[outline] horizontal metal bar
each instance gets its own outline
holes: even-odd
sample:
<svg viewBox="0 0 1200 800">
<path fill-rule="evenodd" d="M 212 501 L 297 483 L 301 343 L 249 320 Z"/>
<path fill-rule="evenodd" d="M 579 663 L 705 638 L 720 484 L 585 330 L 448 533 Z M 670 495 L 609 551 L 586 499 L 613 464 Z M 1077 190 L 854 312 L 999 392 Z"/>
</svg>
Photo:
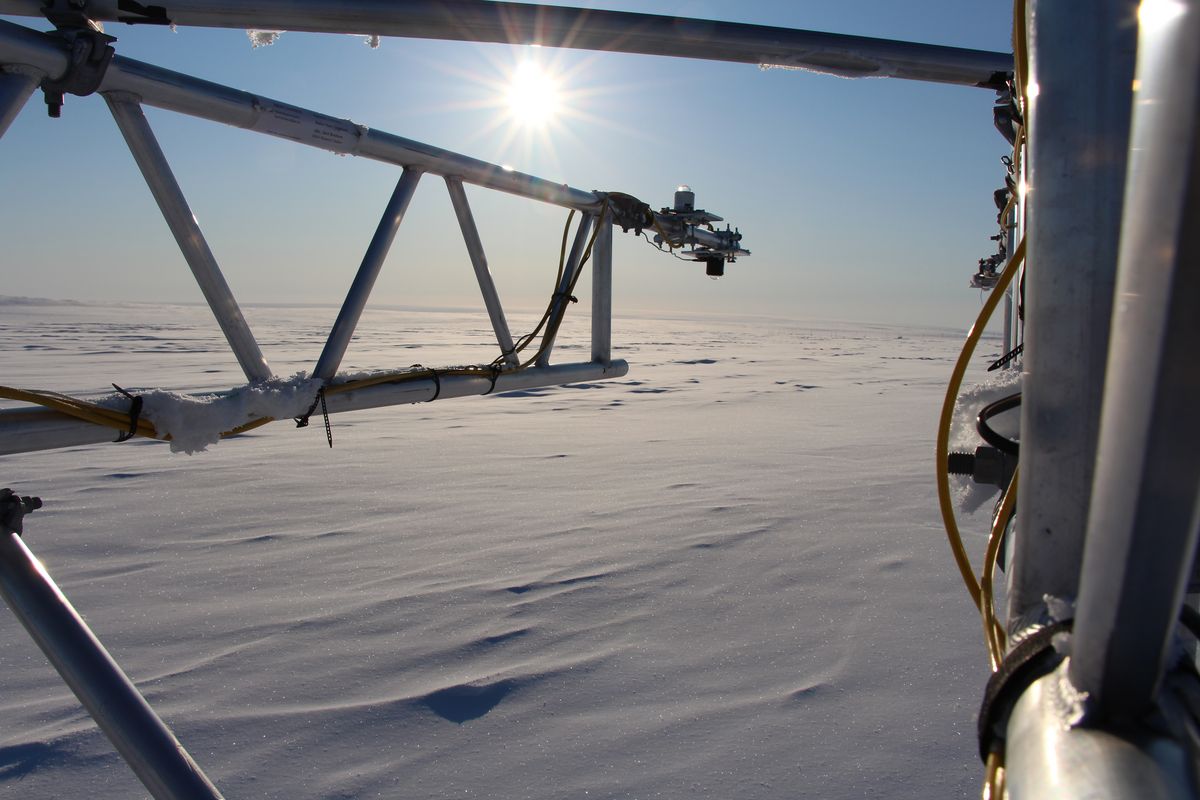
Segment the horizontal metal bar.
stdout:
<svg viewBox="0 0 1200 800">
<path fill-rule="evenodd" d="M 161 7 L 172 24 L 188 26 L 279 29 L 521 44 L 787 66 L 846 77 L 888 77 L 976 86 L 994 86 L 996 74 L 1011 72 L 1013 62 L 1010 54 L 787 28 L 638 13 L 479 0 L 265 0 L 246 4 L 217 0 L 162 0 Z M 117 0 L 91 0 L 86 11 L 94 20 L 128 21 L 134 15 L 118 9 Z M 41 4 L 35 0 L 0 0 L 0 13 L 41 16 Z"/>
<path fill-rule="evenodd" d="M 689 225 L 683 235 L 685 241 L 683 247 L 695 245 L 721 251 L 725 249 L 729 244 L 721 235 L 721 231 L 712 231 L 696 225 Z M 670 216 L 657 212 L 652 212 L 659 223 L 665 227 L 672 225 L 675 221 Z M 739 243 L 735 256 L 749 256 L 750 252 L 741 248 Z"/>
<path fill-rule="evenodd" d="M 605 364 L 590 362 L 528 368 L 520 371 L 499 373 L 493 389 L 490 379 L 483 377 L 448 375 L 440 378 L 440 387 L 431 379 L 411 380 L 401 384 L 383 384 L 351 392 L 329 395 L 327 401 L 328 412 L 336 413 L 430 401 L 436 394 L 439 399 L 489 394 L 622 377 L 628 373 L 628 363 L 622 359 Z M 0 411 L 0 456 L 114 441 L 119 432 L 75 419 L 57 412 L 28 406 Z"/>
<path fill-rule="evenodd" d="M 125 92 L 136 94 L 144 104 L 290 140 L 336 153 L 354 155 L 445 177 L 454 176 L 465 182 L 569 208 L 596 211 L 601 205 L 596 193 L 577 189 L 419 142 L 371 129 L 359 124 L 118 56 L 111 61 L 100 88 L 100 92 Z M 66 71 L 67 59 L 62 40 L 0 20 L 0 64 L 25 64 L 34 66 L 56 79 Z"/>
<path fill-rule="evenodd" d="M 221 795 L 101 644 L 18 534 L 0 530 L 0 593 L 13 612 L 92 717 L 154 797 L 160 800 L 220 800 Z"/>
<path fill-rule="evenodd" d="M 1009 800 L 1043 800 L 1047 798 L 1087 798 L 1093 800 L 1179 800 L 1199 796 L 1193 753 L 1185 742 L 1171 736 L 1169 725 L 1127 723 L 1115 729 L 1078 724 L 1079 706 L 1067 700 L 1074 695 L 1062 666 L 1037 680 L 1017 700 L 1007 724 L 1005 741 L 1006 789 L 1003 796 Z M 1179 699 L 1188 695 L 1181 691 L 1169 699 L 1164 717 L 1173 718 L 1188 714 Z M 1197 691 L 1194 676 L 1180 677 L 1190 693 Z"/>
</svg>

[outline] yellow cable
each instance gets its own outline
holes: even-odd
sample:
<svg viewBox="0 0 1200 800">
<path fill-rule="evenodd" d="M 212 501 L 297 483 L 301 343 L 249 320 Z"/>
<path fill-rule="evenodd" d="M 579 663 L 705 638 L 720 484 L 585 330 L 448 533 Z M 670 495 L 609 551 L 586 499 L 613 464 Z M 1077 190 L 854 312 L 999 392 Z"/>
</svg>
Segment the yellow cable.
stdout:
<svg viewBox="0 0 1200 800">
<path fill-rule="evenodd" d="M 128 413 L 106 407 L 49 391 L 23 390 L 0 385 L 0 398 L 32 403 L 77 419 L 121 431 L 128 431 L 130 426 Z M 139 420 L 135 431 L 136 435 L 152 438 L 158 438 L 152 424 L 146 420 Z"/>
<path fill-rule="evenodd" d="M 993 752 L 989 754 L 986 762 L 985 779 L 981 795 L 982 800 L 1003 800 L 1005 788 L 1003 758 L 997 753 Z"/>
<path fill-rule="evenodd" d="M 1023 119 L 1028 111 L 1028 40 L 1025 22 L 1026 16 L 1026 0 L 1015 0 L 1013 8 L 1014 12 L 1013 29 L 1014 69 L 1014 80 L 1017 90 L 1016 100 Z"/>
<path fill-rule="evenodd" d="M 1014 472 L 997 511 L 987 543 L 980 583 L 981 589 L 981 608 L 985 637 L 987 641 L 992 670 L 997 671 L 1003 659 L 1006 645 L 1006 637 L 995 615 L 993 587 L 994 571 L 1005 530 L 1014 510 L 1017 496 L 1019 467 Z"/>
<path fill-rule="evenodd" d="M 956 401 L 963 378 L 978 341 L 990 317 L 1025 257 L 1025 240 L 1021 239 L 1010 262 L 1001 275 L 969 332 L 961 350 L 946 391 L 938 427 L 936 450 L 936 478 L 940 510 L 951 549 L 965 585 L 977 609 L 981 608 L 980 588 L 962 542 L 955 517 L 950 493 L 948 459 L 950 426 Z"/>
</svg>

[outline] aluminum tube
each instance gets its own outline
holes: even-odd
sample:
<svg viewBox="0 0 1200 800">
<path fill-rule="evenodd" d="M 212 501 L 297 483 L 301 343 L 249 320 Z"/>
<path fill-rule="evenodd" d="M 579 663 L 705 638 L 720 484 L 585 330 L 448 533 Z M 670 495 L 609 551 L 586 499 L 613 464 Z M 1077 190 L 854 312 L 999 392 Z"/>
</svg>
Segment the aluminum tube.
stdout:
<svg viewBox="0 0 1200 800">
<path fill-rule="evenodd" d="M 2 137 L 39 85 L 45 73 L 35 68 L 17 64 L 9 65 L 0 66 L 0 137 Z"/>
<path fill-rule="evenodd" d="M 433 380 L 412 381 L 404 384 L 382 385 L 352 392 L 328 396 L 328 406 L 331 413 L 430 401 L 436 393 L 439 400 L 451 398 L 501 393 L 512 391 L 623 377 L 628 373 L 628 363 L 618 359 L 606 365 L 587 362 L 528 368 L 520 371 L 499 373 L 493 390 L 489 378 L 470 376 L 445 376 L 440 379 L 440 394 Z"/>
<path fill-rule="evenodd" d="M 685 241 L 701 246 L 719 250 L 724 250 L 728 242 L 720 236 L 718 232 L 710 231 L 705 228 L 693 225 L 688 227 Z M 661 214 L 655 213 L 655 216 L 666 229 L 670 231 L 671 219 Z M 750 255 L 750 252 L 739 248 L 736 255 Z"/>
<path fill-rule="evenodd" d="M 26 406 L 10 409 L 0 410 L 0 456 L 28 452 L 37 452 L 78 445 L 112 442 L 116 440 L 120 432 L 80 421 L 67 415 L 45 409 Z"/>
<path fill-rule="evenodd" d="M 432 146 L 376 130 L 366 130 L 362 135 L 356 155 L 388 163 L 417 167 L 436 175 L 457 177 L 464 182 L 564 207 L 583 211 L 599 209 L 600 201 L 594 192 L 577 189 Z"/>
<path fill-rule="evenodd" d="M 490 319 L 500 349 L 507 364 L 514 368 L 520 364 L 514 348 L 514 342 L 487 261 L 462 182 L 456 178 L 447 176 L 445 180 L 447 187 Z"/>
<path fill-rule="evenodd" d="M 0 410 L 0 455 L 7 455 L 114 441 L 117 431 L 77 420 L 60 413 L 28 407 Z M 441 378 L 440 399 L 553 386 L 569 383 L 620 377 L 628 373 L 628 362 L 617 360 L 604 364 L 584 362 L 533 368 L 500 374 L 492 391 L 490 380 L 480 377 L 448 376 Z M 334 413 L 428 401 L 434 397 L 437 384 L 432 379 L 392 385 L 382 385 L 348 393 L 330 395 L 327 400 L 328 411 Z"/>
<path fill-rule="evenodd" d="M 122 671 L 17 534 L 5 531 L 0 532 L 0 591 L 9 607 L 154 798 L 161 800 L 221 800 L 219 792 Z"/>
<path fill-rule="evenodd" d="M 1113 294 L 1127 150 L 1136 32 L 1128 22 L 1137 11 L 1131 0 L 1097 0 L 1084 14 L 1073 4 L 1034 0 L 1029 12 L 1032 100 L 1028 113 L 1027 214 L 1026 328 L 1021 419 L 1021 470 L 1013 565 L 1009 572 L 1008 625 L 1015 631 L 1040 615 L 1044 596 L 1076 597 L 1088 504 L 1091 491 Z"/>
<path fill-rule="evenodd" d="M 591 340 L 593 361 L 602 364 L 608 363 L 611 359 L 612 301 L 612 261 L 613 225 L 605 219 L 600 225 L 595 241 L 592 260 L 592 273 L 593 277 L 592 296 Z"/>
<path fill-rule="evenodd" d="M 251 130 L 341 154 L 355 155 L 402 167 L 410 167 L 441 176 L 455 176 L 468 183 L 581 211 L 599 210 L 600 202 L 596 194 L 505 168 L 447 150 L 375 130 L 341 119 L 129 59 L 115 56 L 106 73 L 100 92 L 126 92 L 137 96 L 147 105 Z M 0 20 L 0 63 L 31 63 L 52 76 L 60 76 L 67 68 L 61 42 L 43 34 Z"/>
<path fill-rule="evenodd" d="M 1142 16 L 1138 48 L 1137 87 L 1113 323 L 1093 489 L 1070 662 L 1070 681 L 1091 695 L 1099 715 L 1130 716 L 1151 708 L 1160 686 L 1194 560 L 1200 525 L 1200 421 L 1194 403 L 1200 392 L 1200 372 L 1195 351 L 1200 335 L 1200 106 L 1196 89 L 1200 75 L 1200 0 L 1165 6 L 1162 18 Z"/>
<path fill-rule="evenodd" d="M 1091 800 L 1178 800 L 1198 797 L 1189 755 L 1183 743 L 1164 737 L 1161 729 L 1126 727 L 1122 731 L 1078 725 L 1071 715 L 1078 707 L 1065 700 L 1073 693 L 1061 669 L 1041 678 L 1024 691 L 1013 709 L 1007 727 L 1005 749 L 1007 799 L 1012 800 L 1044 800 L 1048 798 L 1087 798 Z"/>
<path fill-rule="evenodd" d="M 379 274 L 420 179 L 421 172 L 406 167 L 399 179 L 383 214 L 329 335 L 313 373 L 313 377 L 328 381 L 336 374 Z"/>
<path fill-rule="evenodd" d="M 231 3 L 226 0 L 162 0 L 168 18 L 176 25 L 332 32 L 548 46 L 787 66 L 846 77 L 891 77 L 974 86 L 994 86 L 996 74 L 1013 70 L 1010 54 L 749 24 L 592 9 L 474 0 L 263 0 L 250 4 Z M 132 15 L 118 10 L 116 0 L 92 0 L 88 6 L 89 17 L 104 21 L 127 20 Z M 0 0 L 0 13 L 41 16 L 41 8 L 35 0 Z"/>
<path fill-rule="evenodd" d="M 142 173 L 203 294 L 248 380 L 252 381 L 269 379 L 272 373 L 219 267 L 139 105 L 126 96 L 107 94 L 105 98 L 122 134 Z"/>
<path fill-rule="evenodd" d="M 552 320 L 562 313 L 565 304 L 569 302 L 569 289 L 575 281 L 575 277 L 582 267 L 581 263 L 591 229 L 596 221 L 596 216 L 586 213 L 581 219 L 552 304 L 550 319 Z M 543 334 L 545 340 L 536 363 L 538 367 L 548 367 L 557 332 Z"/>
</svg>

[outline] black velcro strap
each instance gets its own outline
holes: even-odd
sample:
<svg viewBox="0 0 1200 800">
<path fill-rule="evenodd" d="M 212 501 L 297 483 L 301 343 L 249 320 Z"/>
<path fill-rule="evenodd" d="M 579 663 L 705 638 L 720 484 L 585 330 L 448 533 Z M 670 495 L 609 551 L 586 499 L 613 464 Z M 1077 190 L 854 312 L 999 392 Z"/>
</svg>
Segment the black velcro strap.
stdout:
<svg viewBox="0 0 1200 800">
<path fill-rule="evenodd" d="M 977 729 L 981 759 L 986 763 L 989 754 L 1001 750 L 1009 717 L 1019 697 L 1035 681 L 1054 670 L 1063 658 L 1056 650 L 1052 642 L 1054 635 L 1071 632 L 1073 620 L 1066 620 L 1037 629 L 1017 644 L 1006 656 L 998 669 L 989 679 L 979 713 Z"/>
<path fill-rule="evenodd" d="M 485 396 L 490 395 L 495 389 L 497 380 L 501 372 L 500 368 L 496 366 L 492 366 L 490 369 L 490 385 L 488 390 L 482 394 Z"/>
<path fill-rule="evenodd" d="M 130 407 L 129 412 L 130 418 L 129 427 L 127 431 L 120 434 L 114 441 L 118 443 L 126 441 L 136 435 L 141 412 L 144 404 L 144 399 L 140 396 L 135 396 L 126 390 L 113 383 L 113 388 L 130 400 Z"/>
<path fill-rule="evenodd" d="M 433 368 L 426 368 L 421 363 L 411 365 L 410 369 L 419 369 L 427 371 L 430 375 L 435 385 L 435 390 L 433 395 L 428 402 L 435 402 L 440 396 L 442 387 L 439 372 Z"/>
</svg>

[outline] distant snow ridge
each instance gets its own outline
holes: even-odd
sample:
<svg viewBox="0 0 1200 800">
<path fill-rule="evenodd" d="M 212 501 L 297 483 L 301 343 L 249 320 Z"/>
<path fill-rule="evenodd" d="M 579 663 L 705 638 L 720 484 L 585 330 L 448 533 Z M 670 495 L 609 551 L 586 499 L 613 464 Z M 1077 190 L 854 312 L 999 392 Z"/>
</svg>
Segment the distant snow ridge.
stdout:
<svg viewBox="0 0 1200 800">
<path fill-rule="evenodd" d="M 310 406 L 323 382 L 300 372 L 290 378 L 274 378 L 234 389 L 227 393 L 190 396 L 162 390 L 153 390 L 138 394 L 143 400 L 142 416 L 151 422 L 160 436 L 170 435 L 170 450 L 190 454 L 203 451 L 219 441 L 222 433 L 260 418 L 289 419 L 303 414 Z M 127 402 L 121 395 L 112 395 L 110 404 L 123 406 Z"/>
<path fill-rule="evenodd" d="M 13 306 L 52 306 L 63 305 L 76 306 L 85 304 L 76 300 L 4 295 L 0 295 L 0 306 L 8 305 Z"/>
</svg>

